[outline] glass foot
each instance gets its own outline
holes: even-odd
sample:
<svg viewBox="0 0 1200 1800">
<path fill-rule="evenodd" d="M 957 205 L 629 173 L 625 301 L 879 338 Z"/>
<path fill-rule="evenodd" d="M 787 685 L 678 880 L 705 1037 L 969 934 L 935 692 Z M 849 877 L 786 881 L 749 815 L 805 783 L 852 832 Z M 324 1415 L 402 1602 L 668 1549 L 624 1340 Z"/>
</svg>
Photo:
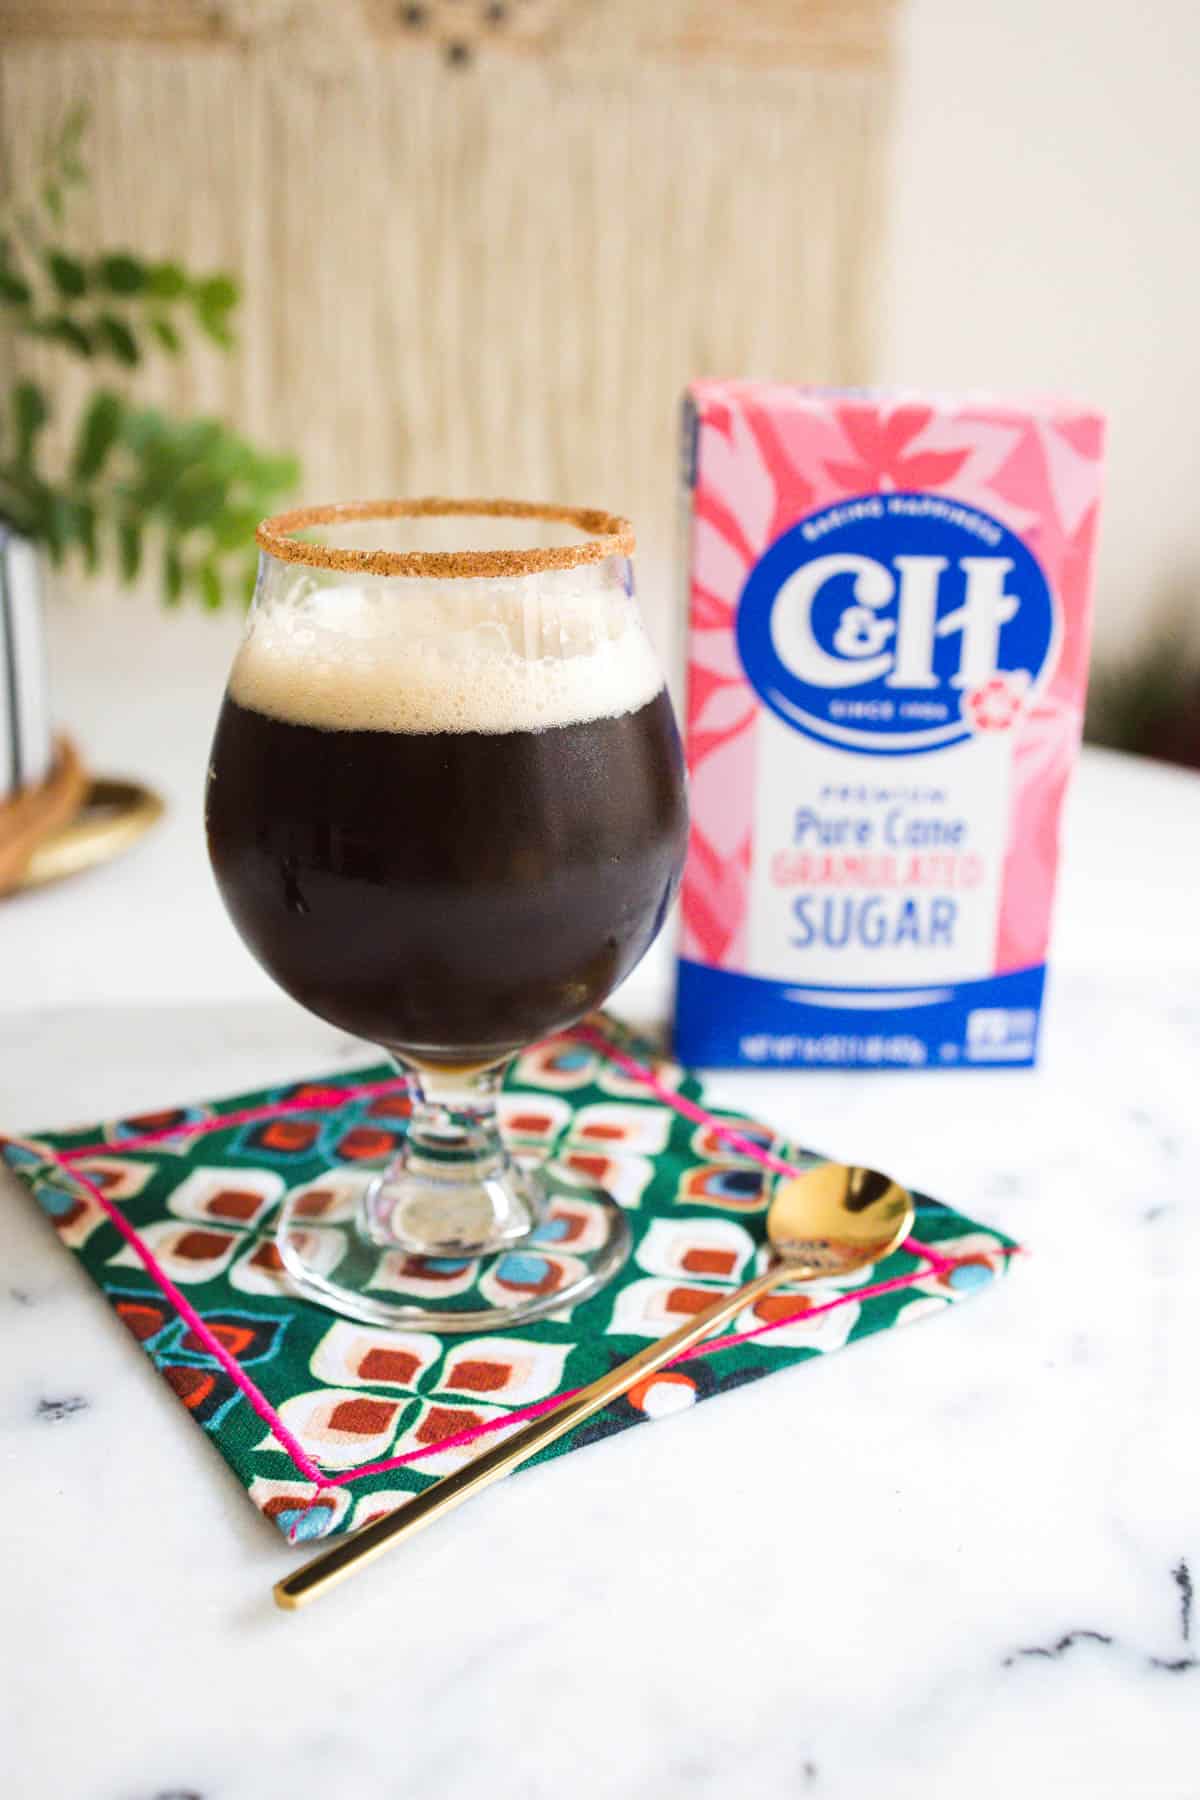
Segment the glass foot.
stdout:
<svg viewBox="0 0 1200 1800">
<path fill-rule="evenodd" d="M 447 1333 L 484 1332 L 518 1326 L 569 1308 L 592 1296 L 618 1273 L 630 1254 L 631 1236 L 625 1213 L 609 1195 L 548 1163 L 535 1169 L 520 1168 L 520 1194 L 528 1207 L 506 1217 L 499 1235 L 492 1214 L 490 1247 L 480 1253 L 471 1241 L 486 1232 L 483 1206 L 464 1205 L 459 1244 L 432 1255 L 410 1246 L 423 1234 L 422 1199 L 418 1193 L 389 1191 L 387 1172 L 368 1183 L 354 1217 L 342 1225 L 315 1221 L 303 1191 L 286 1202 L 275 1237 L 286 1273 L 303 1295 L 337 1314 L 376 1325 Z M 442 1231 L 449 1220 L 440 1202 L 435 1215 Z"/>
</svg>

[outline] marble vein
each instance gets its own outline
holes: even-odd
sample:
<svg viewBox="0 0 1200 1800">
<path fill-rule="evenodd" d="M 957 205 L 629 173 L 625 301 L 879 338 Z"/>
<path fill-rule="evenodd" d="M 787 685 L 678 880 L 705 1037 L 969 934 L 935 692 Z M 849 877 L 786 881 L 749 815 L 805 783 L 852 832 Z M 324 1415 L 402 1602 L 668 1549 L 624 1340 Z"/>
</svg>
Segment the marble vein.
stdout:
<svg viewBox="0 0 1200 1800">
<path fill-rule="evenodd" d="M 50 1423 L 58 1423 L 79 1412 L 86 1410 L 89 1404 L 88 1400 L 79 1394 L 52 1399 L 44 1398 L 38 1401 L 36 1415 L 39 1420 Z"/>
</svg>

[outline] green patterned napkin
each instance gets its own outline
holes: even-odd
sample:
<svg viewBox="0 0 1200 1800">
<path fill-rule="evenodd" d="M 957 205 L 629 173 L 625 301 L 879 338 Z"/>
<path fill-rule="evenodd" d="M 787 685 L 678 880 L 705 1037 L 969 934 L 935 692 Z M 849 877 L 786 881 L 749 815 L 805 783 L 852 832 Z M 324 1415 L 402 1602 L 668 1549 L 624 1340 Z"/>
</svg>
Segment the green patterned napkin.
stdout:
<svg viewBox="0 0 1200 1800">
<path fill-rule="evenodd" d="M 387 1065 L 79 1129 L 0 1141 L 0 1151 L 263 1512 L 294 1542 L 353 1530 L 467 1461 L 511 1425 L 550 1407 L 748 1276 L 763 1255 L 765 1210 L 775 1170 L 807 1167 L 815 1160 L 757 1122 L 704 1109 L 699 1080 L 645 1048 L 606 1017 L 535 1048 L 516 1061 L 505 1086 L 504 1121 L 511 1142 L 601 1182 L 629 1213 L 635 1249 L 621 1276 L 571 1311 L 514 1331 L 473 1338 L 384 1330 L 340 1319 L 289 1292 L 272 1239 L 272 1218 L 284 1194 L 301 1188 L 317 1249 L 336 1268 L 358 1192 L 403 1134 L 409 1106 L 404 1084 Z M 650 1379 L 542 1454 L 552 1457 L 878 1331 L 917 1320 L 977 1291 L 1006 1269 L 1012 1241 L 920 1196 L 915 1236 L 884 1264 L 851 1277 L 773 1293 L 739 1315 L 729 1330 Z M 515 1294 L 552 1289 L 594 1224 L 584 1200 L 556 1208 L 537 1248 L 512 1251 L 491 1278 Z M 397 1294 L 462 1294 L 464 1305 L 479 1304 L 472 1262 L 417 1263 L 394 1253 L 381 1259 L 380 1285 Z"/>
</svg>

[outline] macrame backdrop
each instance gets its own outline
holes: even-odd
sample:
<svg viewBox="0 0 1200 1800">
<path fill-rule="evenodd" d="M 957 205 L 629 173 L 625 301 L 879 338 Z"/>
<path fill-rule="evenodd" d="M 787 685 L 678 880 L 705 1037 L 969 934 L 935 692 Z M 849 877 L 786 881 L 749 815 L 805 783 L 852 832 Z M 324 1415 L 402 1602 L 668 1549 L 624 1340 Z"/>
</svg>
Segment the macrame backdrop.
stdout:
<svg viewBox="0 0 1200 1800">
<path fill-rule="evenodd" d="M 90 190 L 74 203 L 69 232 L 82 248 L 121 246 L 237 272 L 244 290 L 237 352 L 229 359 L 203 350 L 138 377 L 155 398 L 227 414 L 267 444 L 300 452 L 306 499 L 421 491 L 504 493 L 575 500 L 630 512 L 644 540 L 643 592 L 664 629 L 661 570 L 673 546 L 676 404 L 685 380 L 701 373 L 858 382 L 870 374 L 894 0 L 454 0 L 402 6 L 358 0 L 0 0 L 0 141 L 10 177 L 31 169 L 37 144 L 77 98 L 90 102 Z M 11 342 L 3 354 L 35 368 L 44 351 Z"/>
</svg>

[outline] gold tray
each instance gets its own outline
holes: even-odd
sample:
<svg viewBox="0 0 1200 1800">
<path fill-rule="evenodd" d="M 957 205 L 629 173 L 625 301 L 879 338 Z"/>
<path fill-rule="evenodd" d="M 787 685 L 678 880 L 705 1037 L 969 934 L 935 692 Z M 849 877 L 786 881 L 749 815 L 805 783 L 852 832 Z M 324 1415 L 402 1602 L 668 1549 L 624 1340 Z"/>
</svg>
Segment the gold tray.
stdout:
<svg viewBox="0 0 1200 1800">
<path fill-rule="evenodd" d="M 16 884 L 16 891 L 41 886 L 104 863 L 128 849 L 161 817 L 165 806 L 159 795 L 137 782 L 101 777 L 90 780 L 78 811 L 69 822 L 46 836 L 37 845 Z"/>
</svg>

